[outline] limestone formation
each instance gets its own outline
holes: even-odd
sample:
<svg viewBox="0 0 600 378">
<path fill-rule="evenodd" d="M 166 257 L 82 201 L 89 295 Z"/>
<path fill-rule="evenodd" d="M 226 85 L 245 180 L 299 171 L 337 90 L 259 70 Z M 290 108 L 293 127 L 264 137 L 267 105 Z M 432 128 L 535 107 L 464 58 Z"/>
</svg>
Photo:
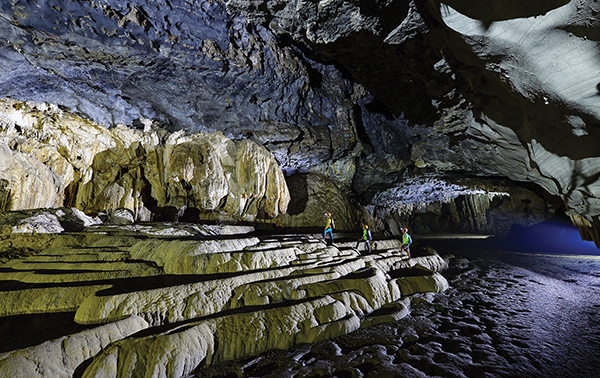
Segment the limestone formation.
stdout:
<svg viewBox="0 0 600 378">
<path fill-rule="evenodd" d="M 313 2 L 291 1 L 284 4 L 268 1 L 251 2 L 231 0 L 227 2 L 229 12 L 241 13 L 258 24 L 268 24 L 273 32 L 290 37 L 309 46 L 315 52 L 342 65 L 373 97 L 365 96 L 358 99 L 365 131 L 375 151 L 359 161 L 355 189 L 378 193 L 380 183 L 395 181 L 394 186 L 404 179 L 397 174 L 407 166 L 451 176 L 456 172 L 467 172 L 474 177 L 503 176 L 519 182 L 532 182 L 563 201 L 571 215 L 582 216 L 591 227 L 597 228 L 599 224 L 598 136 L 593 127 L 599 120 L 598 105 L 591 100 L 596 94 L 598 66 L 595 57 L 594 31 L 598 21 L 598 6 L 595 2 L 535 1 L 522 9 L 512 4 L 481 4 L 450 0 L 442 2 L 393 1 L 369 3 L 349 1 Z M 384 108 L 395 115 L 384 120 L 368 110 Z M 403 162 L 385 171 L 389 155 Z M 582 233 L 599 243 L 596 231 Z M 374 177 L 370 182 L 364 182 L 363 176 Z"/>
<path fill-rule="evenodd" d="M 78 333 L 0 354 L 0 371 L 11 372 L 20 367 L 34 376 L 73 376 L 75 369 L 84 377 L 154 376 L 158 377 L 187 376 L 197 368 L 218 362 L 252 356 L 274 349 L 287 349 L 298 344 L 315 342 L 402 317 L 409 313 L 406 297 L 418 292 L 441 292 L 448 288 L 448 282 L 438 273 L 448 265 L 434 250 L 419 249 L 409 261 L 399 253 L 400 243 L 397 239 L 379 239 L 374 246 L 376 254 L 360 255 L 351 242 L 341 240 L 337 246 L 329 246 L 310 235 L 255 235 L 251 228 L 243 227 L 179 224 L 123 224 L 108 223 L 90 225 L 76 232 L 46 233 L 44 247 L 34 238 L 28 241 L 22 232 L 6 233 L 3 241 L 30 247 L 28 253 L 6 256 L 0 268 L 0 317 L 42 314 L 52 312 L 72 314 L 74 322 L 93 327 Z M 36 330 L 22 330 L 25 341 Z M 25 214 L 20 217 L 31 222 L 35 215 Z M 82 353 L 73 353 L 73 348 L 83 348 Z"/>
<path fill-rule="evenodd" d="M 50 340 L 39 345 L 0 354 L 0 374 L 5 377 L 18 376 L 37 378 L 47 377 L 66 378 L 73 377 L 76 369 L 88 359 L 101 352 L 105 347 L 148 327 L 147 323 L 136 315 L 114 323 L 101 326 L 72 335 L 68 335 L 58 339 Z"/>
<path fill-rule="evenodd" d="M 78 321 L 92 325 L 138 315 L 154 326 L 183 322 L 156 338 L 141 336 L 109 346 L 110 352 L 89 365 L 106 372 L 127 370 L 168 375 L 187 375 L 198 363 L 239 356 L 278 346 L 267 336 L 257 344 L 243 345 L 229 334 L 258 319 L 266 325 L 252 330 L 271 329 L 279 317 L 286 320 L 280 346 L 337 334 L 374 322 L 370 314 L 416 291 L 443 290 L 444 282 L 436 272 L 444 264 L 432 254 L 403 261 L 393 240 L 376 240 L 378 255 L 362 256 L 345 243 L 328 247 L 314 239 L 265 238 L 259 235 L 214 235 L 215 229 L 190 224 L 138 225 L 134 221 L 225 222 L 270 222 L 279 227 L 319 227 L 322 212 L 333 212 L 339 230 L 354 231 L 364 221 L 377 231 L 396 234 L 403 225 L 422 232 L 473 232 L 505 235 L 512 225 L 531 225 L 557 213 L 569 215 L 584 237 L 599 241 L 598 119 L 595 27 L 599 8 L 596 2 L 534 1 L 525 6 L 427 1 L 217 1 L 121 2 L 57 1 L 53 3 L 17 0 L 0 4 L 0 130 L 0 210 L 45 209 L 22 217 L 7 216 L 1 226 L 0 247 L 6 290 L 1 291 L 4 316 L 49 312 L 73 312 Z M 168 356 L 168 346 L 179 343 L 199 352 L 193 357 L 182 355 L 172 364 L 136 365 L 160 346 Z M 501 176 L 514 181 L 503 190 L 487 187 Z M 458 189 L 451 186 L 467 176 L 468 184 Z M 533 183 L 549 194 L 545 195 L 521 182 Z M 430 186 L 426 180 L 432 178 L 444 185 Z M 232 317 L 214 316 L 229 311 Z"/>
<path fill-rule="evenodd" d="M 328 177 L 318 173 L 295 174 L 287 178 L 287 185 L 290 189 L 290 202 L 287 213 L 281 215 L 274 219 L 275 224 L 282 227 L 321 228 L 325 226 L 324 213 L 332 213 L 337 229 L 347 231 L 360 229 L 360 213 L 357 206 L 349 202 L 348 190 Z"/>
<path fill-rule="evenodd" d="M 54 316 L 74 319 L 87 330 L 51 339 L 35 327 L 27 332 L 41 334 L 25 348 L 0 355 L 0 370 L 8 376 L 187 376 L 199 367 L 319 340 L 406 316 L 410 294 L 445 291 L 448 284 L 439 272 L 446 268 L 446 261 L 430 248 L 413 248 L 413 259 L 403 259 L 395 237 L 402 226 L 421 233 L 454 232 L 506 235 L 513 225 L 530 226 L 554 216 L 568 216 L 584 238 L 600 243 L 600 171 L 597 34 L 600 6 L 596 1 L 534 0 L 526 3 L 481 1 L 226 0 L 46 1 L 13 0 L 0 2 L 0 318 L 9 323 Z M 337 226 L 336 245 L 327 245 L 310 233 L 322 227 L 322 213 L 332 212 Z M 378 234 L 370 256 L 353 247 L 363 222 Z"/>
<path fill-rule="evenodd" d="M 194 211 L 208 214 L 195 214 L 196 218 L 216 219 L 216 213 L 222 213 L 234 220 L 253 221 L 256 217 L 271 218 L 286 211 L 289 200 L 289 193 L 281 170 L 271 154 L 264 148 L 248 140 L 234 142 L 219 134 L 186 134 L 182 132 L 170 134 L 157 128 L 139 131 L 120 126 L 110 130 L 55 107 L 42 104 L 31 104 L 5 99 L 0 103 L 0 150 L 4 157 L 0 166 L 0 177 L 4 183 L 6 211 L 45 207 L 73 206 L 87 213 L 111 212 L 123 208 L 134 212 L 131 221 L 136 220 L 193 218 Z"/>
<path fill-rule="evenodd" d="M 278 167 L 262 157 L 264 145 L 290 181 L 294 175 L 320 174 L 338 185 L 338 196 L 351 198 L 353 205 L 369 206 L 376 196 L 425 174 L 450 181 L 469 176 L 475 189 L 488 178 L 507 177 L 528 190 L 533 183 L 564 203 L 568 215 L 581 216 L 594 229 L 597 222 L 597 142 L 593 126 L 597 118 L 593 100 L 595 74 L 593 36 L 598 4 L 534 1 L 522 12 L 512 5 L 474 6 L 451 0 L 445 2 L 391 1 L 379 2 L 329 1 L 201 1 L 197 4 L 177 0 L 152 4 L 139 0 L 135 5 L 109 0 L 102 3 L 59 1 L 60 5 L 38 4 L 20 0 L 0 6 L 2 39 L 0 98 L 8 97 L 0 115 L 3 125 L 18 124 L 21 131 L 15 130 L 0 146 L 0 206 L 5 209 L 72 206 L 89 213 L 129 207 L 138 220 L 177 220 L 261 221 L 285 212 L 286 196 Z M 460 220 L 459 228 L 489 232 L 482 216 L 490 211 L 482 201 L 465 198 L 465 209 L 479 211 L 472 225 Z M 343 214 L 350 227 L 369 218 L 360 207 Z M 286 219 L 292 225 L 305 225 L 314 214 Z M 215 133 L 220 131 L 236 148 L 224 147 Z M 438 222 L 435 228 L 456 229 L 456 222 Z M 540 218 L 513 219 L 518 225 L 544 218 Z M 582 53 L 572 54 L 571 40 Z M 597 231 L 582 234 L 595 239 Z M 494 234 L 506 233 L 504 224 Z M 385 231 L 395 232 L 388 221 Z M 50 131 L 57 123 L 61 133 Z M 154 130 L 158 124 L 169 132 Z"/>
<path fill-rule="evenodd" d="M 527 187 L 502 180 L 475 180 L 476 184 L 463 180 L 454 183 L 430 177 L 422 177 L 404 181 L 401 185 L 378 193 L 367 207 L 372 225 L 378 229 L 399 236 L 401 227 L 408 227 L 412 232 L 420 234 L 431 234 L 448 232 L 459 233 L 491 234 L 502 238 L 506 237 L 512 227 L 516 225 L 528 227 L 552 218 L 561 211 L 562 206 L 559 200 L 554 200 L 542 191 L 532 186 Z"/>
</svg>

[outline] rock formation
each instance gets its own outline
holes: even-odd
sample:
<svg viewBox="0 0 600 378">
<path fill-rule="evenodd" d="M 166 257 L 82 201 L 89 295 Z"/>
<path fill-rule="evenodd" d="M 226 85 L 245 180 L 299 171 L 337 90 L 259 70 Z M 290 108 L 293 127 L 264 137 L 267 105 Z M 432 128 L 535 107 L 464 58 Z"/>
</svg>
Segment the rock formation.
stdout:
<svg viewBox="0 0 600 378">
<path fill-rule="evenodd" d="M 1 255 L 6 257 L 0 269 L 0 318 L 7 319 L 55 313 L 69 313 L 76 323 L 87 326 L 81 331 L 45 341 L 50 328 L 21 330 L 18 341 L 12 336 L 9 319 L 3 322 L 0 331 L 3 335 L 5 353 L 0 354 L 0 373 L 7 376 L 17 371 L 20 375 L 70 377 L 76 369 L 83 376 L 131 376 L 184 377 L 200 367 L 220 361 L 252 356 L 272 349 L 286 349 L 300 343 L 309 343 L 344 334 L 360 328 L 406 316 L 410 312 L 404 299 L 417 292 L 442 292 L 449 285 L 440 273 L 448 264 L 435 251 L 423 249 L 409 260 L 399 254 L 399 242 L 395 239 L 378 239 L 373 246 L 377 254 L 364 256 L 352 246 L 355 242 L 342 242 L 330 247 L 310 235 L 286 235 L 262 236 L 246 226 L 205 226 L 189 224 L 93 224 L 78 232 L 48 233 L 38 240 L 18 226 L 37 219 L 26 212 L 13 212 L 5 224 L 15 224 L 10 232 L 4 232 Z M 68 210 L 59 208 L 58 216 Z M 15 343 L 24 347 L 13 350 Z M 388 307 L 393 311 L 377 312 Z"/>
<path fill-rule="evenodd" d="M 152 220 L 203 219 L 202 213 L 215 212 L 234 220 L 251 221 L 258 217 L 271 218 L 287 210 L 289 194 L 282 171 L 270 152 L 263 147 L 249 140 L 233 141 L 220 134 L 196 133 L 188 136 L 185 132 L 170 133 L 160 129 L 153 129 L 150 120 L 144 132 L 117 125 L 111 130 L 52 106 L 26 103 L 6 99 L 0 103 L 0 175 L 5 183 L 3 187 L 5 210 L 16 210 L 37 208 L 71 206 L 91 214 L 126 208 L 133 211 L 135 220 L 147 221 Z"/>
<path fill-rule="evenodd" d="M 122 207 L 133 209 L 136 219 L 173 219 L 180 210 L 192 219 L 223 218 L 242 220 L 274 217 L 284 210 L 285 195 L 266 183 L 282 183 L 282 177 L 264 183 L 254 182 L 268 166 L 260 166 L 253 177 L 223 178 L 212 150 L 203 144 L 191 147 L 183 139 L 220 132 L 242 149 L 234 155 L 242 161 L 257 150 L 248 140 L 268 148 L 288 179 L 295 174 L 322 174 L 359 205 L 368 205 L 375 196 L 425 172 L 454 185 L 458 177 L 470 176 L 476 189 L 489 178 L 507 177 L 517 183 L 531 181 L 562 201 L 571 216 L 585 218 L 584 236 L 594 238 L 597 209 L 595 159 L 598 154 L 592 125 L 596 118 L 593 102 L 588 100 L 595 92 L 593 59 L 585 59 L 593 44 L 588 32 L 595 21 L 595 3 L 535 2 L 518 12 L 514 6 L 469 6 L 456 1 L 322 2 L 221 1 L 136 3 L 72 1 L 30 3 L 19 0 L 1 5 L 0 29 L 3 35 L 0 98 L 10 96 L 32 111 L 25 123 L 54 124 L 53 117 L 68 109 L 94 125 L 100 137 L 70 152 L 47 149 L 26 155 L 10 154 L 4 144 L 0 201 L 4 209 L 74 206 L 88 213 Z M 186 136 L 159 135 L 154 141 L 136 139 L 150 123 L 173 132 L 185 130 Z M 360 207 L 353 209 L 350 224 L 369 218 Z M 103 128 L 107 128 L 124 144 L 115 148 Z M 187 161 L 187 154 L 201 154 L 207 162 Z M 193 183 L 179 179 L 194 166 Z M 158 164 L 178 164 L 180 172 L 166 173 L 172 166 L 154 167 Z M 561 52 L 573 42 L 582 53 Z M 166 147 L 160 163 L 158 156 L 167 140 L 178 147 Z M 23 151 L 32 152 L 33 146 L 18 144 Z M 206 182 L 201 175 L 210 175 L 216 181 Z M 144 155 L 160 144 L 154 156 Z M 232 190 L 225 197 L 225 181 Z M 528 38 L 516 38 L 516 29 Z M 30 132 L 27 138 L 44 135 Z"/>
<path fill-rule="evenodd" d="M 517 225 L 527 227 L 543 222 L 561 211 L 561 203 L 535 187 L 517 186 L 504 180 L 493 180 L 468 182 L 472 180 L 461 180 L 457 185 L 431 177 L 424 176 L 413 179 L 407 180 L 401 185 L 377 194 L 367 208 L 371 216 L 371 222 L 379 229 L 396 235 L 400 234 L 400 229 L 406 225 L 410 225 L 412 231 L 421 234 L 431 234 L 448 232 L 459 233 L 491 234 L 504 238 L 513 226 Z"/>
<path fill-rule="evenodd" d="M 598 119 L 597 107 L 592 99 L 597 94 L 594 26 L 597 22 L 598 5 L 590 1 L 576 3 L 535 1 L 524 8 L 510 4 L 466 4 L 460 1 L 322 2 L 289 2 L 284 5 L 267 1 L 248 2 L 232 0 L 227 2 L 229 12 L 239 12 L 255 22 L 269 27 L 277 33 L 286 34 L 341 65 L 376 98 L 398 116 L 396 124 L 407 123 L 409 128 L 386 125 L 385 130 L 364 123 L 371 142 L 384 153 L 391 150 L 389 145 L 377 140 L 378 135 L 389 131 L 391 142 L 403 134 L 410 147 L 410 159 L 418 167 L 444 172 L 460 170 L 477 175 L 501 175 L 517 181 L 530 181 L 563 200 L 570 214 L 585 218 L 588 226 L 582 234 L 599 242 L 594 231 L 598 209 L 598 142 L 594 126 Z"/>
</svg>

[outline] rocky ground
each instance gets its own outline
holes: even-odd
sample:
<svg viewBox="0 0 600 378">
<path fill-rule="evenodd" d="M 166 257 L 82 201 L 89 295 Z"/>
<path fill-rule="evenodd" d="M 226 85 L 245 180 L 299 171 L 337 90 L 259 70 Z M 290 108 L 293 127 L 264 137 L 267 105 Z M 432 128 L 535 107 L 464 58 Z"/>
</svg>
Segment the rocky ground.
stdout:
<svg viewBox="0 0 600 378">
<path fill-rule="evenodd" d="M 196 377 L 439 377 L 595 377 L 600 367 L 599 297 L 600 291 L 600 260 L 597 255 L 572 256 L 495 251 L 482 242 L 466 243 L 455 238 L 443 242 L 450 250 L 462 250 L 464 257 L 455 258 L 451 270 L 446 272 L 451 288 L 441 294 L 415 294 L 410 301 L 410 315 L 398 321 L 382 324 L 316 344 L 301 346 L 288 351 L 273 352 L 232 364 L 214 366 L 197 372 Z"/>
</svg>

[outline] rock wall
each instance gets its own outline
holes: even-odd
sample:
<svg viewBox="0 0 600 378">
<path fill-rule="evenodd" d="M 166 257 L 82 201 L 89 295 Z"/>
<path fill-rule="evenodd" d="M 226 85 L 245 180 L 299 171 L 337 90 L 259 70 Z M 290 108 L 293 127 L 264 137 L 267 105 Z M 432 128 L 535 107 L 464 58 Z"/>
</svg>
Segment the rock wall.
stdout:
<svg viewBox="0 0 600 378">
<path fill-rule="evenodd" d="M 548 195 L 534 186 L 526 187 L 512 183 L 506 180 L 482 179 L 459 180 L 454 183 L 431 177 L 427 178 L 419 177 L 404 182 L 404 184 L 378 194 L 367 207 L 372 227 L 378 231 L 393 235 L 400 235 L 402 227 L 408 227 L 412 233 L 423 234 L 446 233 L 466 233 L 491 234 L 502 238 L 506 237 L 512 227 L 516 225 L 528 227 L 564 213 L 561 201 Z"/>
<path fill-rule="evenodd" d="M 324 213 L 330 212 L 335 222 L 336 230 L 351 231 L 361 230 L 361 225 L 360 206 L 350 202 L 350 190 L 322 174 L 316 173 L 298 174 L 286 178 L 287 184 L 290 189 L 290 201 L 287 213 L 274 218 L 275 225 L 282 227 L 309 228 L 324 228 L 326 222 Z"/>
<path fill-rule="evenodd" d="M 2 180 L 3 210 L 13 210 L 73 206 L 87 213 L 107 212 L 120 208 L 132 209 L 136 220 L 216 219 L 220 216 L 234 220 L 252 221 L 257 218 L 271 218 L 286 212 L 289 199 L 289 192 L 282 172 L 272 154 L 262 146 L 248 140 L 235 142 L 219 134 L 169 132 L 155 127 L 148 121 L 144 130 L 136 130 L 121 126 L 109 129 L 50 105 L 26 103 L 3 98 L 0 102 L 0 176 Z"/>
<path fill-rule="evenodd" d="M 383 184 L 385 176 L 394 180 L 393 187 L 403 180 L 393 168 L 385 172 L 385 165 L 401 168 L 414 166 L 438 173 L 503 176 L 515 181 L 535 183 L 552 195 L 561 198 L 571 211 L 598 227 L 599 205 L 598 155 L 598 134 L 595 126 L 600 118 L 597 104 L 592 100 L 597 93 L 596 80 L 599 69 L 596 59 L 595 27 L 598 23 L 598 4 L 594 2 L 534 1 L 522 9 L 513 4 L 471 3 L 456 1 L 417 1 L 361 2 L 347 1 L 313 2 L 293 1 L 283 4 L 267 1 L 248 2 L 232 0 L 227 2 L 229 12 L 240 13 L 257 23 L 267 25 L 275 32 L 288 35 L 321 55 L 339 63 L 374 97 L 373 101 L 361 98 L 358 109 L 365 110 L 362 120 L 369 139 L 378 152 L 359 161 L 360 177 L 379 172 L 370 182 L 356 180 L 355 187 L 361 191 L 379 191 L 377 186 L 369 187 L 368 183 Z M 388 115 L 386 122 L 373 122 L 378 118 L 371 112 L 378 105 L 380 115 Z M 403 164 L 389 164 L 388 154 L 401 159 Z"/>
<path fill-rule="evenodd" d="M 600 225 L 595 222 L 590 222 L 586 217 L 579 215 L 574 214 L 570 216 L 572 222 L 578 229 L 580 233 L 582 240 L 590 241 L 594 241 L 597 247 L 600 248 Z"/>
<path fill-rule="evenodd" d="M 152 119 L 172 132 L 184 129 L 190 132 L 220 132 L 232 139 L 250 139 L 271 149 L 285 173 L 306 172 L 313 168 L 323 170 L 332 163 L 331 158 L 345 157 L 359 146 L 351 94 L 361 92 L 331 63 L 317 62 L 310 52 L 304 53 L 288 40 L 281 40 L 266 27 L 251 23 L 239 15 L 229 14 L 224 1 L 136 0 L 127 3 L 111 0 L 99 2 L 62 0 L 33 3 L 20 0 L 0 4 L 0 29 L 1 41 L 0 96 L 39 103 L 58 104 L 105 127 L 112 127 L 118 124 L 143 126 L 144 119 Z"/>
</svg>

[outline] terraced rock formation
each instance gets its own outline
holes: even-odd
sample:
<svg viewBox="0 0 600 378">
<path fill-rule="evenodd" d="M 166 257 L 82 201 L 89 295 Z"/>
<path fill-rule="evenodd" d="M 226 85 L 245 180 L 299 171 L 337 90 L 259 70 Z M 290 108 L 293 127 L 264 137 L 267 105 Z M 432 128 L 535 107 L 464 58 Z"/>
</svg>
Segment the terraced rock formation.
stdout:
<svg viewBox="0 0 600 378">
<path fill-rule="evenodd" d="M 338 234 L 339 244 L 328 245 L 316 236 L 308 234 L 267 235 L 255 232 L 253 227 L 180 224 L 104 224 L 91 225 L 78 232 L 23 234 L 23 227 L 13 226 L 12 233 L 4 231 L 0 280 L 0 331 L 4 341 L 0 362 L 0 375 L 39 377 L 116 377 L 133 376 L 184 377 L 197 369 L 217 362 L 251 356 L 273 349 L 286 349 L 298 344 L 319 341 L 383 322 L 399 319 L 409 313 L 407 298 L 416 292 L 442 292 L 449 284 L 439 273 L 448 264 L 435 251 L 425 248 L 415 250 L 411 259 L 401 256 L 397 239 L 382 239 L 374 242 L 374 255 L 364 255 L 354 247 L 355 240 Z M 59 330 L 53 330 L 52 319 L 63 319 Z M 25 326 L 15 335 L 16 325 Z"/>
</svg>

